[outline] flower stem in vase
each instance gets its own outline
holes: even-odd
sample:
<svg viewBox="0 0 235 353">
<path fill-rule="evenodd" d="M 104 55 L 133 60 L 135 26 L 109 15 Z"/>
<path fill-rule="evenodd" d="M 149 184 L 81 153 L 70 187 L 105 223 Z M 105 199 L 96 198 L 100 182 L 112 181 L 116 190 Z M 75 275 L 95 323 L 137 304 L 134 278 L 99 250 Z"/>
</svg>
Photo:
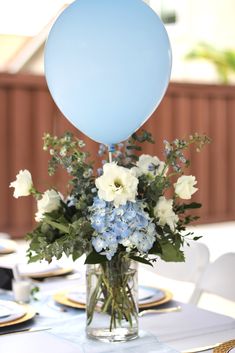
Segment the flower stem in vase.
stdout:
<svg viewBox="0 0 235 353">
<path fill-rule="evenodd" d="M 105 341 L 124 341 L 138 337 L 138 302 L 137 271 L 136 264 L 128 259 L 116 255 L 114 258 L 99 265 L 89 265 L 87 271 L 87 333 L 89 337 Z"/>
</svg>

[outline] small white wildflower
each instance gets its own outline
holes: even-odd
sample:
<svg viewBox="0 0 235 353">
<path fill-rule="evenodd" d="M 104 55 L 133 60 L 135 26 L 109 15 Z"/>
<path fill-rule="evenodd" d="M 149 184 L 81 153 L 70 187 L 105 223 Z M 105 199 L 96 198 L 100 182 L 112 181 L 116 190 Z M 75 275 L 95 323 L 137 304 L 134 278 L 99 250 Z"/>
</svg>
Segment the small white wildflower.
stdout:
<svg viewBox="0 0 235 353">
<path fill-rule="evenodd" d="M 67 151 L 66 147 L 62 147 L 60 151 L 60 155 L 63 157 L 66 156 Z"/>
</svg>

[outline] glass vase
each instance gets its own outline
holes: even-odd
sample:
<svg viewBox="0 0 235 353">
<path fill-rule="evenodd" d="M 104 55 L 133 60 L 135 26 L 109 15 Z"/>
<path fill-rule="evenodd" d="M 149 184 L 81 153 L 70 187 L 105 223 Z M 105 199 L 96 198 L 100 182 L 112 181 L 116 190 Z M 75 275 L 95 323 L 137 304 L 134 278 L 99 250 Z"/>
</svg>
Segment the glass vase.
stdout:
<svg viewBox="0 0 235 353">
<path fill-rule="evenodd" d="M 115 256 L 112 259 L 101 264 L 87 265 L 86 282 L 87 280 L 87 294 L 86 309 L 87 317 L 86 332 L 88 337 L 106 342 L 114 342 L 127 341 L 138 337 L 138 280 L 137 263 L 125 257 Z"/>
</svg>

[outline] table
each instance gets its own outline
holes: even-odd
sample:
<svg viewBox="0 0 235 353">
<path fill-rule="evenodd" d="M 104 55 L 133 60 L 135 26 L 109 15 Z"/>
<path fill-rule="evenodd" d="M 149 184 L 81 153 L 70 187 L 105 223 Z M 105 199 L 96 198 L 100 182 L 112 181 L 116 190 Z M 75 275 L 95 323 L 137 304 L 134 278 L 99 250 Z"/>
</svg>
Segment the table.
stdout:
<svg viewBox="0 0 235 353">
<path fill-rule="evenodd" d="M 235 338 L 235 320 L 230 317 L 221 315 L 200 309 L 192 305 L 186 304 L 181 304 L 182 308 L 181 312 L 148 315 L 140 318 L 141 340 L 131 341 L 136 343 L 117 344 L 122 348 L 115 347 L 119 353 L 127 351 L 130 353 L 134 344 L 133 352 L 137 353 L 137 347 L 144 349 L 145 353 L 163 352 L 168 353 L 167 346 L 171 347 L 169 352 L 173 352 L 180 351 L 195 347 L 199 347 L 219 342 L 223 342 Z M 77 346 L 78 352 L 88 353 L 86 348 L 89 347 L 89 353 L 92 353 L 93 348 L 95 353 L 100 343 L 87 343 L 84 332 L 85 322 L 85 315 L 83 310 L 69 308 L 65 311 L 61 311 L 61 307 L 56 305 L 51 295 L 62 288 L 70 287 L 80 284 L 84 282 L 84 278 L 72 280 L 60 279 L 41 282 L 40 301 L 31 303 L 39 314 L 33 321 L 21 325 L 21 327 L 50 327 L 51 330 L 37 333 L 35 337 L 36 333 L 27 333 L 14 336 L 13 342 L 13 335 L 7 335 L 0 337 L 0 353 L 7 353 L 7 351 L 1 352 L 1 342 L 5 344 L 4 349 L 14 343 L 16 336 L 18 340 L 23 340 L 29 349 L 31 344 L 35 344 L 35 340 L 38 336 L 41 343 L 41 337 L 49 342 L 56 336 L 65 339 L 61 341 L 60 348 L 65 344 L 71 342 L 71 353 Z M 160 350 L 155 350 L 146 347 L 152 347 L 153 342 L 157 341 L 165 343 Z M 97 353 L 105 353 L 104 347 L 108 347 L 107 353 L 110 353 L 114 346 L 101 343 L 101 351 Z M 0 298 L 12 299 L 11 293 L 1 291 Z M 172 301 L 165 306 L 174 306 L 179 303 Z M 69 353 L 69 346 L 67 351 L 63 353 Z"/>
</svg>

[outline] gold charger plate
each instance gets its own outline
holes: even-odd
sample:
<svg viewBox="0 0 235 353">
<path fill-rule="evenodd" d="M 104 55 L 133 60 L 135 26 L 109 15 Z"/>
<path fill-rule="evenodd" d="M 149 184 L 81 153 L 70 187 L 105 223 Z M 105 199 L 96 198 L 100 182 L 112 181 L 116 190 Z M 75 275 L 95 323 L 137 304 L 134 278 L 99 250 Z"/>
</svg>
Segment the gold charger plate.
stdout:
<svg viewBox="0 0 235 353">
<path fill-rule="evenodd" d="M 59 276 L 67 274 L 71 272 L 72 272 L 73 268 L 60 268 L 46 272 L 30 273 L 30 272 L 24 275 L 26 277 L 34 278 L 36 279 L 40 279 L 50 277 Z"/>
<path fill-rule="evenodd" d="M 64 291 L 60 291 L 53 295 L 53 298 L 57 303 L 71 307 L 81 309 L 85 309 L 85 304 L 83 303 L 76 302 L 69 299 L 67 297 L 68 293 L 72 290 L 62 290 Z M 142 304 L 139 304 L 139 308 L 148 308 L 164 304 L 171 300 L 173 296 L 171 292 L 167 290 L 163 289 L 161 289 L 165 294 L 164 298 L 154 301 Z"/>
<path fill-rule="evenodd" d="M 231 349 L 235 347 L 235 340 L 231 340 L 226 342 L 225 342 L 220 345 L 213 350 L 213 353 L 228 353 Z"/>
<path fill-rule="evenodd" d="M 28 305 L 23 305 L 24 308 L 26 312 L 23 316 L 15 320 L 10 321 L 2 323 L 0 323 L 0 328 L 3 327 L 14 325 L 21 323 L 22 323 L 29 320 L 33 318 L 36 314 L 35 310 L 30 306 Z"/>
</svg>

